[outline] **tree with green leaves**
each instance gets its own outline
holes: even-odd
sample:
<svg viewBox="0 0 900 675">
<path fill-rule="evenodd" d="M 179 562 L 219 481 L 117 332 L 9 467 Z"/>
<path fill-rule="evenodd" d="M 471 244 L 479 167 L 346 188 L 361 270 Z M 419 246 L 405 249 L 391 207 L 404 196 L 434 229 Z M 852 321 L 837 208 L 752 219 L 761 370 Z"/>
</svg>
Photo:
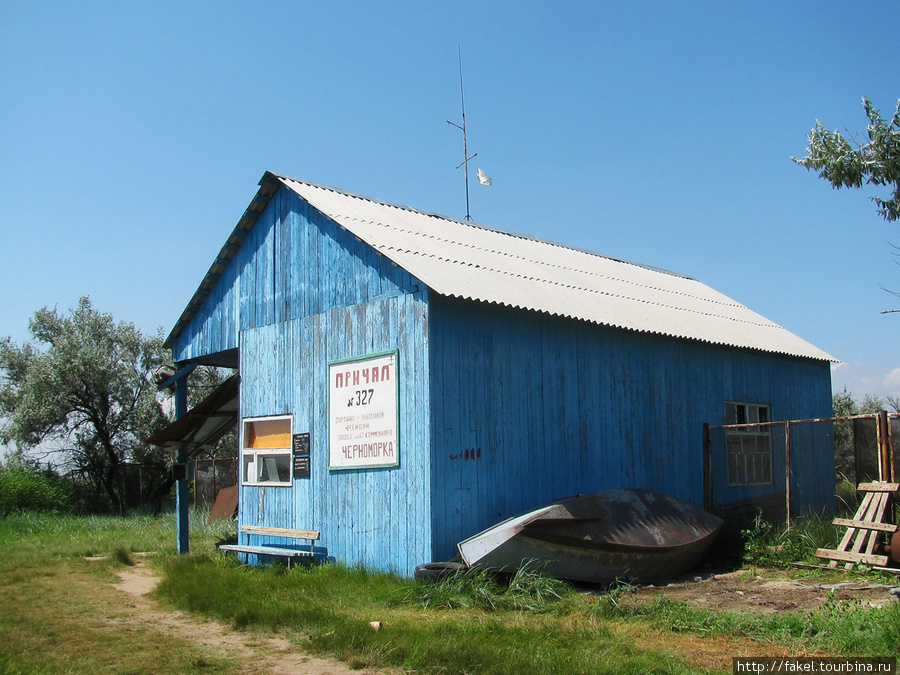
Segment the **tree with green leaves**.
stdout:
<svg viewBox="0 0 900 675">
<path fill-rule="evenodd" d="M 834 423 L 836 475 L 838 479 L 856 477 L 856 452 L 853 423 L 849 420 L 841 420 Z M 845 418 L 862 415 L 873 415 L 885 409 L 885 401 L 879 397 L 866 394 L 861 401 L 857 401 L 845 386 L 842 392 L 833 394 L 833 408 L 835 417 L 841 417 Z"/>
<path fill-rule="evenodd" d="M 869 122 L 866 129 L 868 142 L 860 143 L 843 135 L 838 131 L 829 131 L 818 119 L 808 138 L 807 157 L 791 159 L 810 170 L 816 171 L 835 188 L 848 187 L 860 188 L 864 183 L 879 186 L 893 186 L 893 191 L 890 200 L 875 196 L 871 199 L 877 204 L 879 214 L 889 221 L 900 220 L 900 100 L 897 104 L 897 110 L 889 122 L 884 119 L 868 98 L 863 97 L 863 103 Z"/>
<path fill-rule="evenodd" d="M 188 409 L 192 408 L 211 394 L 234 373 L 229 369 L 210 366 L 200 366 L 191 372 L 188 381 Z M 202 459 L 227 458 L 238 458 L 238 434 L 237 423 L 232 429 L 222 436 L 211 449 L 199 452 L 195 458 Z"/>
<path fill-rule="evenodd" d="M 47 307 L 37 311 L 29 324 L 32 340 L 19 346 L 8 337 L 0 340 L 0 417 L 5 418 L 0 430 L 0 443 L 14 443 L 21 449 L 32 449 L 53 441 L 64 450 L 74 468 L 88 476 L 99 492 L 103 492 L 117 511 L 124 511 L 122 467 L 130 460 L 139 459 L 147 470 L 167 473 L 170 460 L 147 446 L 144 440 L 167 424 L 149 371 L 165 360 L 162 335 L 146 337 L 131 323 L 114 321 L 112 316 L 95 310 L 88 297 L 83 297 L 67 317 Z M 172 481 L 164 479 L 158 482 L 155 495 L 146 496 L 161 503 L 161 495 L 171 490 Z"/>
</svg>

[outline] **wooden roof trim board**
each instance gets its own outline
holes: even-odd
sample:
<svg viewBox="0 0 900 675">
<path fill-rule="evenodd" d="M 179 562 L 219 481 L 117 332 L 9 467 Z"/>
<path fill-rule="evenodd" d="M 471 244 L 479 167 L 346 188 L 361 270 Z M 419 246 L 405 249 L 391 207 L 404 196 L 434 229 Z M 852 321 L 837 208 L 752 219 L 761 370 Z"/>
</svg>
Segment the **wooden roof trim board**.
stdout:
<svg viewBox="0 0 900 675">
<path fill-rule="evenodd" d="M 165 343 L 171 346 L 225 267 L 278 188 L 284 185 L 309 204 L 441 295 L 508 306 L 633 331 L 818 360 L 835 361 L 833 357 L 744 306 L 692 278 L 664 270 L 609 257 L 549 241 L 359 196 L 345 191 L 266 172 L 260 182 L 261 187 Z"/>
<path fill-rule="evenodd" d="M 171 348 L 184 327 L 188 324 L 212 289 L 237 251 L 276 191 L 281 184 L 267 172 L 259 182 L 260 188 L 248 207 L 244 212 L 195 292 L 185 309 L 182 313 L 164 344 L 165 348 Z"/>
</svg>

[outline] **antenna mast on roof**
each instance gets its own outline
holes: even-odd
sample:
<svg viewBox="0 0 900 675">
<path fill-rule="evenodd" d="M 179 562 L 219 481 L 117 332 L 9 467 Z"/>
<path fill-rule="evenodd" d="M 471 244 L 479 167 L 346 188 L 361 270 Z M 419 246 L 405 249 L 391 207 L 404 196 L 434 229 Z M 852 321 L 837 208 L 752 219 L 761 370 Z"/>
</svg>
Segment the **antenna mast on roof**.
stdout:
<svg viewBox="0 0 900 675">
<path fill-rule="evenodd" d="M 461 130 L 463 134 L 464 160 L 456 168 L 464 167 L 466 198 L 466 220 L 471 221 L 469 198 L 469 190 L 468 161 L 477 156 L 477 152 L 468 157 L 467 148 L 466 124 L 461 60 L 461 49 L 458 43 L 458 55 L 462 119 L 462 126 L 458 125 L 448 120 L 447 123 Z"/>
</svg>

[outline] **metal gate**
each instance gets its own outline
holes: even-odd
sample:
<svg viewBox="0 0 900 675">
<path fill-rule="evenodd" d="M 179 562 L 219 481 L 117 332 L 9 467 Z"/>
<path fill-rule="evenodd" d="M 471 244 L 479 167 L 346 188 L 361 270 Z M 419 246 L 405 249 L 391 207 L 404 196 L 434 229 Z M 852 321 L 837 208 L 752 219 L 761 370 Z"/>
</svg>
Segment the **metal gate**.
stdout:
<svg viewBox="0 0 900 675">
<path fill-rule="evenodd" d="M 834 511 L 838 480 L 842 478 L 853 485 L 870 481 L 895 481 L 900 474 L 896 444 L 900 443 L 900 413 L 882 412 L 874 414 L 826 418 L 712 426 L 704 424 L 704 502 L 706 509 L 724 516 L 744 511 L 761 511 L 766 518 L 790 520 L 800 509 L 811 507 Z M 834 457 L 835 461 L 823 467 L 822 457 Z"/>
<path fill-rule="evenodd" d="M 223 488 L 237 485 L 237 458 L 219 458 L 217 459 L 195 459 L 194 507 L 207 509 L 212 506 L 219 491 Z"/>
</svg>

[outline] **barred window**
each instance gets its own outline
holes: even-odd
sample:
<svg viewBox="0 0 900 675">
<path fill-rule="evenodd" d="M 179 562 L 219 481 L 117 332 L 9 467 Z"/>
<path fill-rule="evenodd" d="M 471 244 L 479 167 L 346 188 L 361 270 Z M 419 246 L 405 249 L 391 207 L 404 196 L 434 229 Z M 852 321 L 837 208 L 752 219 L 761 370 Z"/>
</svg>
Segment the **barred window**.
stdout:
<svg viewBox="0 0 900 675">
<path fill-rule="evenodd" d="M 726 430 L 726 441 L 728 476 L 729 486 L 768 485 L 773 484 L 772 467 L 772 448 L 770 426 L 748 426 Z M 733 402 L 726 402 L 726 412 L 725 419 L 726 425 L 748 425 L 756 423 L 765 423 L 770 421 L 770 410 L 768 405 Z"/>
</svg>

